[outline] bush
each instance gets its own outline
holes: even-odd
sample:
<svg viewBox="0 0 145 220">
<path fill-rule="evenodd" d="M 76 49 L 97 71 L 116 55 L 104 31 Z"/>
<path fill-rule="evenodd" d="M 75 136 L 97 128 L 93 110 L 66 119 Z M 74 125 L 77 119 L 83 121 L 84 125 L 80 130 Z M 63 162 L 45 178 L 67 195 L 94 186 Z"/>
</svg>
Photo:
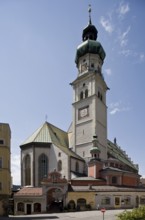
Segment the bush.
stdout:
<svg viewBox="0 0 145 220">
<path fill-rule="evenodd" d="M 145 206 L 141 206 L 141 207 L 133 209 L 132 211 L 125 211 L 122 213 L 118 215 L 118 220 L 145 220 Z"/>
</svg>

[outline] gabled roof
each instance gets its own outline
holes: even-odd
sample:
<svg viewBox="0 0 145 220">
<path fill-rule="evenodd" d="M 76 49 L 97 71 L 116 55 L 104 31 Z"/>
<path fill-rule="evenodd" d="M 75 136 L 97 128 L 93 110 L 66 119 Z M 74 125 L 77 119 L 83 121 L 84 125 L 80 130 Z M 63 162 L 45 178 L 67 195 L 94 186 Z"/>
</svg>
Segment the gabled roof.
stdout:
<svg viewBox="0 0 145 220">
<path fill-rule="evenodd" d="M 138 169 L 136 165 L 129 159 L 125 152 L 125 151 L 122 150 L 117 144 L 113 143 L 109 140 L 108 141 L 108 150 L 107 148 L 108 154 L 112 157 L 110 158 L 114 158 L 125 164 L 133 169 L 137 171 Z"/>
<path fill-rule="evenodd" d="M 69 156 L 85 161 L 82 158 L 70 149 L 69 150 L 68 133 L 51 124 L 47 122 L 45 122 L 42 126 L 35 131 L 31 136 L 22 143 L 21 147 L 32 143 L 51 143 L 58 147 L 59 148 Z"/>
</svg>

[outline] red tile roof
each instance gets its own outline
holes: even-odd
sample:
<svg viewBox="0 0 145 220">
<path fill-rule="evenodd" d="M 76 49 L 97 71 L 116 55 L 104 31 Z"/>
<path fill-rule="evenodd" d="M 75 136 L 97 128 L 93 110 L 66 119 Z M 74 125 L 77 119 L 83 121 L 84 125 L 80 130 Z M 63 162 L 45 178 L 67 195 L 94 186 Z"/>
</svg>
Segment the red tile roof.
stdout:
<svg viewBox="0 0 145 220">
<path fill-rule="evenodd" d="M 40 187 L 22 187 L 24 188 L 20 189 L 20 191 L 19 191 L 14 195 L 17 196 L 42 196 L 42 188 Z"/>
</svg>

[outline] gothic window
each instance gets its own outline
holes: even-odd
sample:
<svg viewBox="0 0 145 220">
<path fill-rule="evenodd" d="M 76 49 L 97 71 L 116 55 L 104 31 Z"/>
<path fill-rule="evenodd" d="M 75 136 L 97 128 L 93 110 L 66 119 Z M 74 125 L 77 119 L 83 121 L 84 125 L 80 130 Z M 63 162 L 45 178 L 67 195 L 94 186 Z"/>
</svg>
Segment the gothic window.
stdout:
<svg viewBox="0 0 145 220">
<path fill-rule="evenodd" d="M 76 165 L 76 170 L 75 168 L 76 172 L 79 172 L 79 164 L 77 160 Z"/>
<path fill-rule="evenodd" d="M 80 100 L 83 99 L 83 91 L 81 91 L 80 96 Z"/>
<path fill-rule="evenodd" d="M 25 212 L 24 211 L 24 203 L 20 202 L 17 204 L 17 211 Z"/>
<path fill-rule="evenodd" d="M 31 185 L 31 164 L 30 155 L 26 155 L 24 160 L 25 168 L 25 185 Z"/>
<path fill-rule="evenodd" d="M 88 89 L 86 89 L 85 92 L 85 98 L 89 97 L 88 96 Z"/>
<path fill-rule="evenodd" d="M 58 162 L 58 171 L 61 171 L 62 169 L 62 161 L 60 159 Z"/>
<path fill-rule="evenodd" d="M 43 178 L 47 176 L 48 172 L 48 159 L 46 155 L 45 154 L 41 154 L 39 157 L 39 163 L 38 161 L 39 165 L 38 168 L 39 166 L 39 184 Z"/>
<path fill-rule="evenodd" d="M 114 176 L 112 178 L 112 184 L 117 184 L 117 178 L 118 177 Z"/>
<path fill-rule="evenodd" d="M 58 156 L 61 157 L 61 152 L 60 153 L 59 151 Z"/>
</svg>

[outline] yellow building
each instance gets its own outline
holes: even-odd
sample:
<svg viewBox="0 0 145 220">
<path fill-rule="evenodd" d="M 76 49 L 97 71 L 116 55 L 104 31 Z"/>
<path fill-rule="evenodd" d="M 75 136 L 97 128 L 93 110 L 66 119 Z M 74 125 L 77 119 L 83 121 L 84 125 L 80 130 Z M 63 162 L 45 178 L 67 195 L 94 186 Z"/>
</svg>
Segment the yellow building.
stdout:
<svg viewBox="0 0 145 220">
<path fill-rule="evenodd" d="M 0 123 L 0 215 L 4 215 L 7 213 L 8 209 L 8 201 L 11 191 L 11 178 L 10 161 L 10 148 L 11 132 L 9 124 L 4 123 Z"/>
</svg>

